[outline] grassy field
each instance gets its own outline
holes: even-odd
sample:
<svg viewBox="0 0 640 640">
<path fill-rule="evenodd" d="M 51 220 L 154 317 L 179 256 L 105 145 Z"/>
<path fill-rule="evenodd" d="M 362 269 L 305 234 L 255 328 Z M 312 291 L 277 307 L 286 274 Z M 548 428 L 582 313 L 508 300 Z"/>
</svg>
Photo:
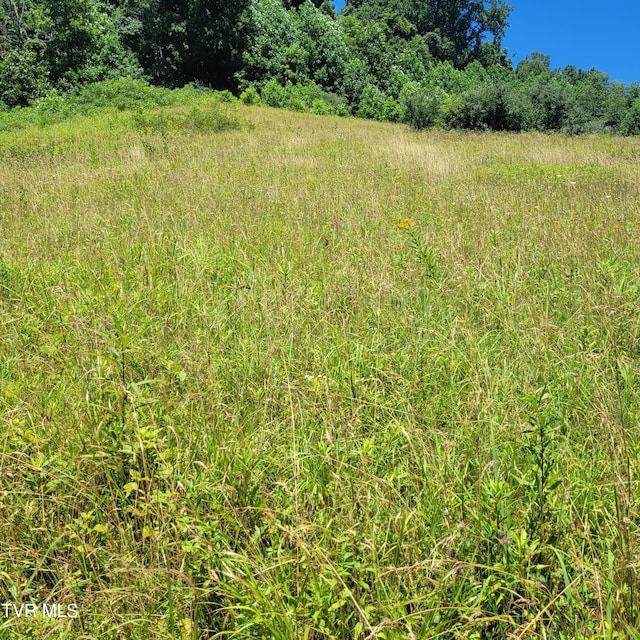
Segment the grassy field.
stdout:
<svg viewBox="0 0 640 640">
<path fill-rule="evenodd" d="M 136 112 L 110 111 L 0 134 L 0 595 L 0 639 L 346 639 L 640 639 L 639 524 L 640 304 L 640 139 L 415 132 L 402 126 L 221 104 L 202 96 L 193 105 Z M 40 615 L 43 604 L 60 606 L 67 618 Z M 15 608 L 31 603 L 39 608 L 35 617 Z"/>
</svg>

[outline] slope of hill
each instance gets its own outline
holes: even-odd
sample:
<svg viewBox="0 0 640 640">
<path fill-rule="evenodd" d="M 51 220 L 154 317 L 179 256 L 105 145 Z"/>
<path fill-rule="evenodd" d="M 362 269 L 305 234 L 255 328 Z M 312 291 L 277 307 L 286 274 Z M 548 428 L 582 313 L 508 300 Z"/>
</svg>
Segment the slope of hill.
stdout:
<svg viewBox="0 0 640 640">
<path fill-rule="evenodd" d="M 0 452 L 0 588 L 7 615 L 0 615 L 1 632 L 33 638 L 593 638 L 637 637 L 638 484 L 640 340 L 640 140 L 614 138 L 414 132 L 403 126 L 244 107 L 194 98 L 194 104 L 154 110 L 116 111 L 0 134 L 0 422 L 3 434 Z M 44 603 L 71 617 L 42 616 Z M 24 615 L 25 602 L 38 606 L 38 616 Z"/>
</svg>

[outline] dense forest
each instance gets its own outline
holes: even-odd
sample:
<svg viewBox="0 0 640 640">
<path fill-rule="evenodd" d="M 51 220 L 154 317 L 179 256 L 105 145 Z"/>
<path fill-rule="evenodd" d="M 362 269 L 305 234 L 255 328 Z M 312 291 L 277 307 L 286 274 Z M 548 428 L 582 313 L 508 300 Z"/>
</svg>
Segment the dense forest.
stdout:
<svg viewBox="0 0 640 640">
<path fill-rule="evenodd" d="M 249 103 L 261 102 L 276 107 L 407 123 L 417 128 L 437 127 L 518 131 L 523 130 L 640 134 L 640 86 L 610 82 L 606 73 L 593 69 L 551 69 L 549 56 L 535 52 L 515 67 L 502 45 L 512 7 L 502 0 L 348 0 L 341 16 L 329 0 L 60 0 L 0 0 L 0 109 L 34 105 L 53 96 L 75 93 L 88 84 L 127 77 L 166 87 L 190 85 L 230 91 Z"/>
</svg>

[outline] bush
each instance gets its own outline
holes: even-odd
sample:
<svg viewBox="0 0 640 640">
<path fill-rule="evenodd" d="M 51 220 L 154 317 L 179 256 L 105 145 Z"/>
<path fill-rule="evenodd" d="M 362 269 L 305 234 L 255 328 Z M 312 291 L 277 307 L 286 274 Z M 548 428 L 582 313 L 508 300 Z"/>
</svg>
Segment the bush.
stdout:
<svg viewBox="0 0 640 640">
<path fill-rule="evenodd" d="M 215 98 L 220 102 L 227 103 L 231 103 L 237 100 L 233 94 L 228 90 L 224 90 L 220 91 L 215 91 L 214 94 Z"/>
<path fill-rule="evenodd" d="M 585 111 L 572 94 L 571 94 L 568 102 L 566 115 L 564 125 L 563 123 L 562 132 L 574 135 L 589 133 L 591 128 L 592 120 L 589 114 Z"/>
<path fill-rule="evenodd" d="M 33 106 L 37 113 L 50 115 L 57 114 L 64 114 L 71 113 L 71 110 L 68 98 L 60 95 L 57 91 L 53 90 L 46 95 L 34 101 Z"/>
<path fill-rule="evenodd" d="M 571 97 L 567 87 L 546 81 L 541 81 L 534 84 L 527 89 L 526 94 L 530 102 L 531 108 L 527 128 L 545 131 L 545 130 L 560 131 L 565 125 L 567 120 Z"/>
<path fill-rule="evenodd" d="M 448 125 L 454 128 L 481 130 L 510 131 L 521 131 L 526 125 L 531 105 L 508 84 L 499 82 L 492 82 L 479 87 L 466 91 L 460 95 L 460 99 L 455 108 L 448 113 Z"/>
<path fill-rule="evenodd" d="M 219 105 L 207 108 L 193 107 L 189 109 L 161 110 L 141 110 L 134 114 L 132 119 L 135 127 L 144 132 L 164 135 L 175 130 L 190 130 L 202 132 L 217 132 L 241 128 L 241 122 L 233 116 L 221 111 Z"/>
<path fill-rule="evenodd" d="M 260 104 L 260 97 L 257 91 L 251 86 L 242 92 L 240 96 L 240 100 L 243 104 L 248 105 L 256 105 Z"/>
<path fill-rule="evenodd" d="M 297 95 L 290 96 L 290 98 L 286 106 L 287 109 L 294 111 L 301 112 L 305 112 L 308 108 L 304 101 Z"/>
<path fill-rule="evenodd" d="M 319 99 L 314 99 L 310 110 L 312 114 L 321 115 L 332 115 L 333 111 L 332 107 L 324 101 Z"/>
<path fill-rule="evenodd" d="M 146 107 L 169 105 L 174 102 L 174 97 L 170 90 L 152 86 L 144 80 L 126 77 L 94 83 L 83 87 L 77 96 L 72 99 L 73 103 L 82 107 L 114 107 L 120 110 L 135 109 Z"/>
<path fill-rule="evenodd" d="M 340 93 L 346 97 L 349 105 L 352 109 L 356 109 L 361 95 L 368 84 L 373 83 L 373 77 L 370 75 L 367 64 L 362 60 L 358 58 L 353 58 L 347 62 L 343 79 L 340 88 Z"/>
<path fill-rule="evenodd" d="M 296 96 L 306 105 L 306 109 L 310 109 L 315 100 L 321 100 L 331 107 L 333 111 L 337 111 L 342 106 L 346 106 L 346 100 L 342 97 L 326 91 L 321 87 L 314 83 L 310 83 L 305 85 L 296 85 L 291 88 L 292 95 Z"/>
<path fill-rule="evenodd" d="M 295 111 L 304 112 L 308 111 L 322 115 L 331 114 L 348 115 L 348 111 L 345 98 L 326 91 L 314 83 L 302 85 L 290 85 L 283 86 L 274 79 L 270 79 L 262 88 L 261 97 L 263 103 L 276 108 L 284 108 Z"/>
<path fill-rule="evenodd" d="M 384 120 L 384 113 L 387 96 L 374 85 L 369 84 L 364 89 L 360 98 L 359 105 L 356 115 L 361 118 L 380 120 Z"/>
<path fill-rule="evenodd" d="M 622 120 L 620 130 L 623 135 L 640 135 L 640 98 L 636 98 L 626 112 Z"/>
<path fill-rule="evenodd" d="M 434 125 L 438 116 L 441 104 L 443 103 L 444 97 L 443 92 L 436 89 L 428 91 L 416 83 L 410 83 L 404 86 L 399 97 L 400 105 L 402 112 L 402 121 L 408 124 L 415 129 L 419 130 L 428 128 Z"/>
<path fill-rule="evenodd" d="M 35 98 L 42 96 L 50 89 L 44 64 L 38 59 L 34 51 L 27 48 L 11 50 L 0 59 L 0 105 L 10 108 L 27 105 Z"/>
<path fill-rule="evenodd" d="M 402 110 L 399 103 L 394 98 L 390 97 L 386 100 L 383 111 L 383 119 L 390 122 L 399 122 L 402 117 Z"/>
<path fill-rule="evenodd" d="M 261 93 L 261 101 L 267 105 L 276 108 L 283 108 L 289 100 L 290 96 L 290 84 L 288 87 L 284 87 L 278 83 L 275 79 L 270 79 L 263 87 Z"/>
</svg>

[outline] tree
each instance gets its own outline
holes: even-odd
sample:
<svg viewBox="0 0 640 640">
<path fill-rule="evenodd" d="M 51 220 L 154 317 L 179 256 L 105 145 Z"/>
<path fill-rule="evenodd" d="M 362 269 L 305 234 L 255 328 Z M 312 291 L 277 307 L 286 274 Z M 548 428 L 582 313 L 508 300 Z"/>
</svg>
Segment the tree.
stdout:
<svg viewBox="0 0 640 640">
<path fill-rule="evenodd" d="M 27 105 L 32 99 L 45 94 L 50 88 L 48 68 L 43 59 L 44 35 L 38 28 L 34 14 L 35 6 L 31 0 L 0 0 L 0 106 L 11 107 Z"/>
<path fill-rule="evenodd" d="M 114 8 L 113 15 L 122 39 L 138 58 L 145 72 L 154 82 L 167 86 L 181 86 L 189 82 L 196 82 L 222 89 L 236 87 L 235 74 L 240 70 L 242 63 L 242 52 L 247 41 L 248 11 L 250 0 L 187 0 L 183 2 L 176 0 L 110 0 Z"/>
<path fill-rule="evenodd" d="M 0 0 L 0 55 L 3 56 L 10 51 L 23 45 L 29 36 L 30 26 L 28 20 L 29 14 L 33 7 L 32 3 L 25 0 Z"/>
<path fill-rule="evenodd" d="M 366 69 L 366 75 L 370 77 L 377 86 L 386 89 L 386 84 L 390 75 L 394 57 L 394 53 L 387 39 L 384 25 L 379 22 L 361 20 L 354 16 L 347 16 L 340 21 L 350 50 L 350 56 L 361 61 Z"/>
<path fill-rule="evenodd" d="M 344 76 L 346 64 L 350 55 L 344 34 L 336 20 L 317 8 L 310 2 L 305 2 L 295 13 L 295 22 L 300 44 L 306 55 L 308 77 L 314 82 L 330 91 L 335 91 L 340 85 Z"/>
<path fill-rule="evenodd" d="M 635 98 L 627 111 L 624 115 L 621 124 L 621 132 L 625 135 L 640 135 L 640 98 Z"/>
<path fill-rule="evenodd" d="M 436 59 L 450 61 L 456 66 L 461 67 L 487 53 L 483 48 L 483 42 L 488 35 L 498 48 L 508 25 L 507 20 L 511 10 L 510 5 L 502 0 L 425 0 L 347 0 L 344 14 L 354 16 L 364 21 L 391 23 L 398 24 L 402 19 L 414 28 L 407 31 L 409 38 L 414 32 L 424 37 L 431 53 Z"/>
<path fill-rule="evenodd" d="M 39 26 L 45 42 L 43 53 L 52 83 L 59 88 L 67 90 L 80 84 L 128 75 L 138 75 L 140 71 L 134 56 L 123 47 L 113 21 L 108 12 L 107 6 L 95 0 L 42 0 L 41 5 L 42 20 Z"/>
<path fill-rule="evenodd" d="M 515 72 L 518 80 L 523 83 L 535 82 L 541 78 L 547 80 L 551 78 L 550 56 L 538 52 L 534 52 L 529 56 L 517 64 Z"/>
<path fill-rule="evenodd" d="M 287 82 L 302 83 L 308 80 L 306 53 L 301 44 L 294 13 L 286 10 L 281 0 L 252 0 L 249 9 L 249 39 L 242 56 L 243 65 L 237 76 L 240 86 L 245 87 L 251 84 L 262 86 L 272 79 L 283 85 Z"/>
</svg>

